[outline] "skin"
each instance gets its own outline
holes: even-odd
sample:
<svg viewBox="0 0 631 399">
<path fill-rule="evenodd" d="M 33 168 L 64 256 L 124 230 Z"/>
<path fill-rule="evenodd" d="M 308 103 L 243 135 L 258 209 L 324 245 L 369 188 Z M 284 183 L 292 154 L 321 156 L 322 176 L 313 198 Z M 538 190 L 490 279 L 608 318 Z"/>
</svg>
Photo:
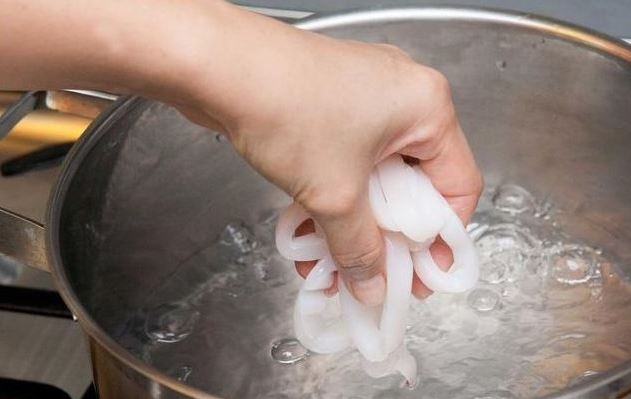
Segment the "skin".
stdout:
<svg viewBox="0 0 631 399">
<path fill-rule="evenodd" d="M 304 206 L 322 227 L 342 278 L 359 300 L 372 306 L 382 303 L 385 293 L 383 241 L 367 201 L 368 175 L 376 163 L 393 153 L 401 153 L 418 162 L 463 221 L 467 221 L 476 206 L 483 181 L 456 116 L 447 79 L 438 71 L 418 64 L 396 47 L 335 39 L 304 31 L 219 1 L 131 0 L 87 1 L 0 0 L 5 17 L 0 25 L 0 83 L 5 90 L 80 88 L 137 94 L 170 103 L 195 122 L 225 133 L 239 153 L 258 171 Z M 451 252 L 440 242 L 433 246 L 434 257 L 446 268 L 451 262 Z M 412 293 L 421 298 L 431 292 L 416 278 Z M 304 277 L 313 264 L 299 263 L 296 268 Z"/>
</svg>

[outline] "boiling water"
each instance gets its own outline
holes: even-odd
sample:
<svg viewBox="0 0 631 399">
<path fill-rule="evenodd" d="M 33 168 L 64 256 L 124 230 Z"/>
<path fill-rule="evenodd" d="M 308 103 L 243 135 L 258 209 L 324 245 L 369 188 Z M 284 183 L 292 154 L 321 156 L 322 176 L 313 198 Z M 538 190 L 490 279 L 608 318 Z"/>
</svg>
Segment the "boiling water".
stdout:
<svg viewBox="0 0 631 399">
<path fill-rule="evenodd" d="M 631 322 L 625 313 L 631 303 L 631 288 L 616 275 L 606 253 L 570 238 L 556 223 L 554 208 L 546 202 L 539 201 L 524 188 L 516 185 L 505 185 L 487 190 L 468 230 L 478 247 L 481 259 L 481 278 L 477 287 L 462 295 L 436 294 L 425 300 L 415 302 L 411 308 L 405 343 L 419 363 L 419 383 L 413 390 L 402 386 L 398 376 L 370 379 L 360 368 L 361 357 L 353 350 L 326 356 L 308 353 L 292 336 L 292 308 L 300 281 L 291 264 L 279 257 L 273 246 L 274 211 L 263 215 L 258 223 L 250 227 L 238 221 L 228 225 L 218 240 L 207 248 L 215 262 L 210 265 L 192 261 L 177 273 L 203 276 L 187 295 L 165 303 L 161 301 L 169 290 L 169 280 L 147 299 L 147 306 L 130 320 L 118 340 L 144 360 L 181 381 L 224 398 L 317 398 L 336 399 L 379 398 L 523 398 L 543 395 L 576 384 L 631 358 Z"/>
</svg>

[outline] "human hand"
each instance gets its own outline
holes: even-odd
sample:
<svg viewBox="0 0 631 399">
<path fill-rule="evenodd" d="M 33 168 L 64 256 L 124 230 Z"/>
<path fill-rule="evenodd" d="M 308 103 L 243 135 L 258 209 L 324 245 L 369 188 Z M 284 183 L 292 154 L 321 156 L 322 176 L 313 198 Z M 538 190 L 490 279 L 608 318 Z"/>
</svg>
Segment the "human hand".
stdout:
<svg viewBox="0 0 631 399">
<path fill-rule="evenodd" d="M 383 239 L 371 211 L 367 193 L 368 177 L 376 163 L 394 153 L 403 154 L 417 161 L 462 220 L 466 222 L 475 208 L 482 186 L 482 179 L 457 119 L 447 80 L 439 72 L 416 63 L 407 55 L 393 46 L 337 40 L 302 31 L 242 11 L 230 10 L 238 14 L 242 26 L 230 39 L 235 49 L 243 48 L 244 60 L 223 73 L 222 84 L 217 84 L 216 71 L 200 70 L 194 75 L 199 83 L 191 101 L 179 104 L 180 109 L 192 119 L 225 132 L 239 153 L 265 177 L 288 193 L 312 215 L 325 233 L 330 251 L 346 284 L 359 300 L 372 306 L 381 303 L 385 295 Z M 446 269 L 451 263 L 451 253 L 443 243 L 438 242 L 431 247 L 435 260 Z M 431 293 L 416 276 L 411 290 L 418 297 L 425 297 Z M 315 262 L 299 262 L 295 267 L 304 278 Z M 304 224 L 297 234 L 312 231 L 313 225 Z M 260 31 L 268 32 L 262 40 Z"/>
<path fill-rule="evenodd" d="M 0 26 L 0 47 L 5 56 L 0 68 L 5 89 L 60 88 L 75 87 L 138 94 L 171 103 L 194 121 L 226 133 L 238 152 L 267 178 L 289 194 L 313 215 L 325 232 L 329 247 L 345 282 L 357 298 L 370 305 L 382 302 L 385 293 L 383 241 L 369 205 L 367 191 L 368 176 L 376 163 L 395 152 L 416 158 L 435 186 L 465 222 L 476 205 L 482 185 L 481 177 L 457 120 L 446 79 L 438 71 L 419 65 L 395 47 L 339 40 L 304 31 L 246 11 L 223 1 L 172 2 L 167 0 L 141 1 L 75 2 L 63 0 L 53 6 L 42 0 L 34 0 L 25 6 L 7 3 L 13 17 Z M 444 245 L 436 244 L 432 250 L 440 265 L 450 264 L 450 252 Z M 413 284 L 413 294 L 423 297 L 430 292 L 417 278 Z M 298 271 L 304 276 L 311 265 L 298 264 Z M 21 37 L 19 43 L 10 38 Z"/>
</svg>

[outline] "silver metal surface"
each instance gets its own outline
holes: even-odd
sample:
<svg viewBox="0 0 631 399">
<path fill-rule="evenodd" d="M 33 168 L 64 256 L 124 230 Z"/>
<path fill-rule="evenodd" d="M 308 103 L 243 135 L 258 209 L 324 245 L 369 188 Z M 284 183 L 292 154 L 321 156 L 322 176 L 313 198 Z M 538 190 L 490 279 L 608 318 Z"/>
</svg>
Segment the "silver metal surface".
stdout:
<svg viewBox="0 0 631 399">
<path fill-rule="evenodd" d="M 450 21 L 454 20 L 486 22 L 492 24 L 513 26 L 513 28 L 520 27 L 533 30 L 543 34 L 549 34 L 578 43 L 584 43 L 593 48 L 598 49 L 627 60 L 629 56 L 629 49 L 612 42 L 613 38 L 599 35 L 594 32 L 590 32 L 577 27 L 540 18 L 527 13 L 499 13 L 491 10 L 479 9 L 427 7 L 429 8 L 417 8 L 391 9 L 350 13 L 335 15 L 323 18 L 316 18 L 298 22 L 296 26 L 310 30 L 326 30 L 343 25 L 347 28 L 354 26 L 361 26 L 374 20 L 377 13 L 380 19 L 390 23 L 398 21 L 402 22 L 423 19 L 431 19 L 437 21 Z"/>
<path fill-rule="evenodd" d="M 118 95 L 111 93 L 101 91 L 89 90 L 67 89 L 66 92 L 71 92 L 83 95 L 89 97 L 97 98 L 110 101 L 111 102 L 115 101 L 118 97 Z"/>
<path fill-rule="evenodd" d="M 24 93 L 15 103 L 10 105 L 0 116 L 0 139 L 4 138 L 22 118 L 35 109 L 41 101 L 42 93 L 32 91 Z"/>
<path fill-rule="evenodd" d="M 44 241 L 44 230 L 43 226 L 31 220 L 0 208 L 0 254 L 16 259 L 28 266 L 34 267 L 41 270 L 48 271 Z"/>
<path fill-rule="evenodd" d="M 305 11 L 301 11 L 285 9 L 281 9 L 261 7 L 247 6 L 242 7 L 251 11 L 279 19 L 288 21 L 301 19 L 312 15 L 312 12 Z"/>
<path fill-rule="evenodd" d="M 631 37 L 631 25 L 629 21 L 631 17 L 631 2 L 626 0 L 588 1 L 564 0 L 470 0 L 324 0 L 232 0 L 236 3 L 252 6 L 269 7 L 273 8 L 308 11 L 318 14 L 369 8 L 393 8 L 410 6 L 421 7 L 441 7 L 455 5 L 466 7 L 487 7 L 545 16 L 570 22 L 617 37 Z"/>
<path fill-rule="evenodd" d="M 69 90 L 65 91 L 46 91 L 45 105 L 50 109 L 58 111 L 72 114 L 92 119 L 96 117 L 115 101 L 116 96 L 106 93 L 91 91 L 75 91 Z"/>
<path fill-rule="evenodd" d="M 47 244 L 54 273 L 65 300 L 90 336 L 96 378 L 101 398 L 212 398 L 209 393 L 177 381 L 145 363 L 130 344 L 115 341 L 137 310 L 179 298 L 212 273 L 204 249 L 215 240 L 227 222 L 238 219 L 254 223 L 256 215 L 285 203 L 287 198 L 249 168 L 226 144 L 201 128 L 190 123 L 170 107 L 142 99 L 126 99 L 98 120 L 71 154 L 49 206 Z M 488 183 L 517 181 L 550 199 L 568 212 L 564 222 L 572 234 L 612 254 L 626 276 L 631 276 L 631 174 L 631 159 L 627 154 L 631 141 L 631 48 L 620 41 L 553 21 L 539 19 L 525 14 L 507 14 L 476 10 L 431 8 L 362 12 L 306 21 L 299 26 L 339 37 L 397 44 L 418 60 L 442 70 L 450 80 L 458 113 Z M 619 396 L 629 384 L 630 363 L 552 397 L 561 398 L 599 398 Z M 194 353 L 207 366 L 205 382 L 213 391 L 245 382 L 234 372 L 235 359 L 220 355 L 218 346 L 216 352 Z M 249 330 L 255 319 L 244 309 L 221 323 L 249 326 L 221 334 L 220 324 L 213 338 L 221 346 L 226 335 L 243 345 L 265 330 Z M 286 302 L 253 304 L 252 313 L 260 307 L 288 306 Z M 248 378 L 263 378 L 268 370 L 258 368 Z M 169 280 L 168 290 L 159 290 Z M 252 395 L 228 394 L 239 398 Z"/>
</svg>

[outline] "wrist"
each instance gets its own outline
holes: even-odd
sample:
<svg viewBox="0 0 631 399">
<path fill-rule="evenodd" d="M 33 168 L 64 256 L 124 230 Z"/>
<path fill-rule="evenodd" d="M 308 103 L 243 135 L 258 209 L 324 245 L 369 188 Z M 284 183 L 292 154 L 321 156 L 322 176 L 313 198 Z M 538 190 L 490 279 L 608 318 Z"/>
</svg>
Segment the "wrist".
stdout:
<svg viewBox="0 0 631 399">
<path fill-rule="evenodd" d="M 175 41 L 171 44 L 178 48 L 170 50 L 177 52 L 175 71 L 186 79 L 175 82 L 175 90 L 167 94 L 164 100 L 203 110 L 227 128 L 229 135 L 243 129 L 245 125 L 261 125 L 261 118 L 273 119 L 288 110 L 282 108 L 289 98 L 296 98 L 301 88 L 297 86 L 304 83 L 306 70 L 305 50 L 316 35 L 295 28 L 267 17 L 252 13 L 230 4 L 221 2 L 199 4 L 198 16 L 201 21 L 196 25 L 187 23 L 184 36 L 187 40 L 186 49 Z"/>
<path fill-rule="evenodd" d="M 134 17 L 118 15 L 94 28 L 97 43 L 105 54 L 104 58 L 109 64 L 103 66 L 106 76 L 101 76 L 105 83 L 120 93 L 133 93 L 174 104 L 186 102 L 194 94 L 200 69 L 213 69 L 215 61 L 209 55 L 214 45 L 208 41 L 217 39 L 217 20 L 221 19 L 226 5 L 223 1 L 203 2 L 185 2 L 155 1 L 149 5 L 139 2 L 128 2 L 125 13 Z M 221 57 L 215 53 L 213 57 Z"/>
</svg>

